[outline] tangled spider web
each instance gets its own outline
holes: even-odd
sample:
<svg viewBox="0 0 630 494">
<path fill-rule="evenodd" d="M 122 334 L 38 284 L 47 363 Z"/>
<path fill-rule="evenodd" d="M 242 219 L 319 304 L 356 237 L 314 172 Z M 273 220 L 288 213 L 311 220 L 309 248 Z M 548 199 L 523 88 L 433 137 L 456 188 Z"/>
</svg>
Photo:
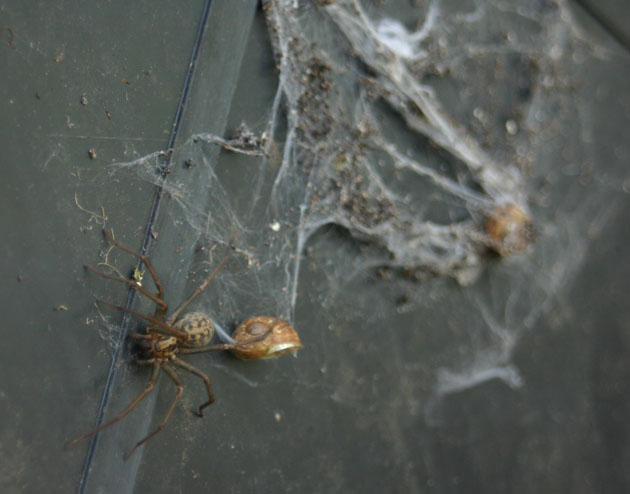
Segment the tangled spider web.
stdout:
<svg viewBox="0 0 630 494">
<path fill-rule="evenodd" d="M 234 261 L 213 286 L 209 311 L 221 328 L 242 316 L 243 312 L 276 314 L 293 322 L 305 248 L 315 233 L 327 225 L 337 225 L 364 246 L 361 256 L 331 258 L 333 276 L 323 301 L 328 310 L 349 299 L 342 289 L 352 280 L 378 268 L 396 269 L 415 279 L 455 279 L 462 287 L 459 310 L 470 315 L 470 352 L 451 366 L 435 370 L 438 395 L 459 390 L 496 377 L 516 388 L 523 382 L 510 360 L 515 343 L 545 313 L 582 262 L 589 243 L 614 209 L 614 202 L 604 209 L 598 205 L 605 195 L 628 186 L 622 169 L 597 170 L 591 142 L 595 124 L 588 102 L 574 103 L 570 89 L 583 61 L 615 56 L 584 36 L 563 0 L 470 2 L 454 14 L 438 1 L 393 6 L 356 0 L 318 1 L 277 0 L 264 5 L 279 76 L 278 87 L 265 130 L 255 135 L 245 126 L 228 138 L 198 132 L 175 150 L 176 162 L 187 164 L 170 175 L 162 187 L 177 206 L 171 214 L 175 224 L 184 225 L 197 248 L 196 263 L 205 262 L 210 245 L 226 245 L 236 231 Z M 220 148 L 250 155 L 248 173 L 237 194 L 227 186 L 216 161 Z M 561 129 L 579 142 L 564 166 L 553 160 L 558 150 L 546 145 Z M 160 153 L 114 166 L 133 169 L 145 180 L 154 182 Z M 507 260 L 494 270 L 489 290 L 475 291 L 474 284 L 482 275 L 492 249 Z M 431 295 L 432 285 L 427 282 L 408 298 L 407 311 Z M 407 9 L 409 15 L 402 23 L 399 11 Z M 374 302 L 350 301 L 358 307 Z M 389 10 L 398 12 L 399 18 L 389 17 Z"/>
</svg>

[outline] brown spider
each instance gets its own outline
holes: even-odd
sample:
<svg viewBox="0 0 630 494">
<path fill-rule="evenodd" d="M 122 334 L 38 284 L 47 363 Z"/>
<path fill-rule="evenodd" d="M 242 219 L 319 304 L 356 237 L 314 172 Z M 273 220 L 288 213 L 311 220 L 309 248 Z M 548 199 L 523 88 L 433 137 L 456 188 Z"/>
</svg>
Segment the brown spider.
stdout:
<svg viewBox="0 0 630 494">
<path fill-rule="evenodd" d="M 181 312 L 198 296 L 205 290 L 214 276 L 227 261 L 229 250 L 221 261 L 205 280 L 172 314 L 167 317 L 167 305 L 163 297 L 163 288 L 155 271 L 147 257 L 124 246 L 115 240 L 107 230 L 102 231 L 114 246 L 140 259 L 153 279 L 157 291 L 154 295 L 137 282 L 105 273 L 90 266 L 84 267 L 102 277 L 127 284 L 156 303 L 155 314 L 151 316 L 103 301 L 100 302 L 145 320 L 150 324 L 144 333 L 129 335 L 138 341 L 139 353 L 136 363 L 140 365 L 152 365 L 153 371 L 147 386 L 126 409 L 109 421 L 69 443 L 68 448 L 121 420 L 130 412 L 153 390 L 160 370 L 164 371 L 177 386 L 177 392 L 161 424 L 152 432 L 138 442 L 124 458 L 127 459 L 141 446 L 164 428 L 183 392 L 183 386 L 173 367 L 177 366 L 201 378 L 204 382 L 207 390 L 208 400 L 199 406 L 197 414 L 202 417 L 204 408 L 213 403 L 215 398 L 208 376 L 191 365 L 179 359 L 176 355 L 224 350 L 252 348 L 252 344 L 264 340 L 271 333 L 275 336 L 290 340 L 289 347 L 285 344 L 273 353 L 268 351 L 262 358 L 274 356 L 296 350 L 301 347 L 298 335 L 286 322 L 273 318 L 253 318 L 240 325 L 245 328 L 244 333 L 253 337 L 228 344 L 218 344 L 210 345 L 214 332 L 214 328 L 211 319 L 205 314 L 198 312 L 187 313 L 180 317 Z M 259 319 L 269 319 L 274 321 L 262 328 Z M 285 326 L 289 327 L 292 332 L 291 336 L 285 335 Z"/>
</svg>

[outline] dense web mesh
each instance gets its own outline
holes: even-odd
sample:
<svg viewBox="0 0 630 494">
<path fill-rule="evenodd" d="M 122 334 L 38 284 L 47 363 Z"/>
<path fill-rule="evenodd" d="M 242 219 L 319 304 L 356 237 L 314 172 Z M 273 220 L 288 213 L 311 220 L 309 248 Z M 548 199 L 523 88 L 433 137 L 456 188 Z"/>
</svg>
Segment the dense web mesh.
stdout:
<svg viewBox="0 0 630 494">
<path fill-rule="evenodd" d="M 208 253 L 212 245 L 226 245 L 236 231 L 234 262 L 218 278 L 207 310 L 221 327 L 241 317 L 245 305 L 251 313 L 275 314 L 294 322 L 300 270 L 309 240 L 327 224 L 339 227 L 362 245 L 360 257 L 332 253 L 324 263 L 329 275 L 322 306 L 329 311 L 348 299 L 343 287 L 379 267 L 417 280 L 427 280 L 410 293 L 402 311 L 432 302 L 438 313 L 442 286 L 434 280 L 456 280 L 461 287 L 458 303 L 472 334 L 466 356 L 435 370 L 438 396 L 496 377 L 517 388 L 523 381 L 509 359 L 516 342 L 547 310 L 582 262 L 589 244 L 614 210 L 614 201 L 601 202 L 610 192 L 630 189 L 626 170 L 598 169 L 592 148 L 595 123 L 590 100 L 576 97 L 573 86 L 584 61 L 615 57 L 581 32 L 564 0 L 461 2 L 459 9 L 449 2 L 397 2 L 396 11 L 407 10 L 405 19 L 389 17 L 388 2 L 275 0 L 264 5 L 279 76 L 278 88 L 265 130 L 253 135 L 245 125 L 229 138 L 199 133 L 175 151 L 186 165 L 171 173 L 163 187 L 179 208 L 170 215 L 190 227 L 205 250 L 197 261 L 217 262 L 219 250 Z M 238 197 L 228 193 L 216 166 L 219 149 L 247 153 L 252 164 Z M 156 181 L 155 169 L 163 158 L 159 153 L 113 167 L 134 169 L 145 181 Z M 552 142 L 562 128 L 564 138 L 574 140 L 574 150 L 560 164 L 561 144 Z M 490 261 L 494 265 L 488 290 L 473 289 Z M 378 311 L 378 302 L 369 297 L 351 302 L 358 308 L 370 305 Z M 211 190 L 211 201 L 196 202 L 196 190 Z M 204 180 L 185 180 L 189 167 L 204 176 Z M 499 265 L 487 254 L 490 250 L 503 260 Z"/>
</svg>

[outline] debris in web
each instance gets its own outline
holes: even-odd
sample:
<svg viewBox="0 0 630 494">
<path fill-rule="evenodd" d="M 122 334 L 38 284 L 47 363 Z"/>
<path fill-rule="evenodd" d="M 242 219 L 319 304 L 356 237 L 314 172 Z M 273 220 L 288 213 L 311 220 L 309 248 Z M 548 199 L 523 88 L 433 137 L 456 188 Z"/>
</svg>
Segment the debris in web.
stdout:
<svg viewBox="0 0 630 494">
<path fill-rule="evenodd" d="M 323 300 L 332 314 L 345 286 L 362 273 L 380 268 L 399 270 L 415 279 L 454 279 L 469 292 L 460 301 L 472 340 L 466 359 L 457 354 L 453 365 L 436 369 L 436 392 L 445 395 L 497 377 L 514 389 L 523 383 L 511 359 L 516 340 L 553 306 L 556 295 L 578 270 L 594 232 L 600 231 L 615 203 L 602 207 L 602 199 L 630 180 L 623 169 L 596 170 L 591 143 L 595 125 L 591 98 L 575 103 L 574 83 L 583 60 L 615 56 L 582 33 L 565 0 L 467 2 L 468 8 L 442 10 L 442 1 L 400 2 L 390 16 L 387 3 L 352 0 L 276 0 L 264 4 L 279 80 L 267 127 L 257 134 L 244 125 L 229 137 L 198 133 L 174 151 L 184 164 L 161 186 L 176 208 L 171 214 L 174 225 L 185 224 L 197 235 L 199 265 L 212 265 L 211 245 L 224 244 L 238 231 L 233 259 L 212 288 L 207 309 L 220 328 L 247 316 L 270 314 L 293 323 L 301 264 L 310 239 L 325 226 L 339 227 L 361 245 L 360 255 L 350 259 L 333 253 L 327 261 L 331 271 Z M 235 196 L 216 164 L 220 149 L 248 154 L 252 163 Z M 113 170 L 132 169 L 143 179 L 154 183 L 161 156 L 158 152 L 134 161 L 115 165 Z M 486 293 L 475 293 L 475 284 L 488 264 L 491 252 L 508 267 L 497 267 Z M 554 147 L 560 130 L 573 142 L 573 161 L 564 167 L 556 159 L 564 154 Z M 425 286 L 407 296 L 407 307 L 424 304 L 435 295 Z M 409 15 L 400 17 L 403 3 Z"/>
<path fill-rule="evenodd" d="M 210 134 L 197 134 L 195 138 L 211 143 L 217 144 L 227 150 L 253 156 L 262 156 L 266 154 L 264 150 L 266 141 L 266 134 L 259 136 L 252 132 L 244 122 L 237 130 L 235 134 L 229 139 L 224 139 L 218 136 Z"/>
<path fill-rule="evenodd" d="M 329 222 L 344 227 L 353 236 L 374 242 L 384 248 L 382 265 L 455 278 L 462 284 L 471 284 L 479 274 L 484 251 L 490 248 L 504 256 L 527 249 L 534 236 L 525 180 L 519 167 L 511 161 L 497 159 L 484 150 L 475 137 L 448 114 L 430 84 L 424 81 L 434 75 L 440 61 L 437 56 L 445 30 L 437 2 L 430 3 L 419 28 L 411 32 L 399 21 L 385 17 L 373 20 L 359 1 L 349 0 L 329 2 L 319 2 L 320 8 L 289 1 L 272 2 L 266 10 L 281 78 L 277 114 L 287 109 L 288 128 L 282 169 L 277 181 L 300 172 L 309 174 L 304 203 L 307 223 L 316 228 Z M 393 135 L 383 114 L 395 112 L 406 125 L 400 136 Z M 450 206 L 450 211 L 439 211 L 427 203 L 439 201 Z M 488 223 L 495 225 L 491 233 L 485 230 Z M 506 219 L 505 210 L 513 213 Z"/>
</svg>

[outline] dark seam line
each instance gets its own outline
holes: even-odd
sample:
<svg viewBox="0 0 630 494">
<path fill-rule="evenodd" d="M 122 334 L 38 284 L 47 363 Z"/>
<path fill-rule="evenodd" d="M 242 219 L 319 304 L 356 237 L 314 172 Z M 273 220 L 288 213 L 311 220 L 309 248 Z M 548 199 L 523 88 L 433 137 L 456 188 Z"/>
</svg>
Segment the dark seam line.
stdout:
<svg viewBox="0 0 630 494">
<path fill-rule="evenodd" d="M 583 0 L 575 0 L 576 2 L 584 11 L 588 15 L 596 22 L 618 43 L 627 51 L 630 51 L 630 37 L 624 33 L 621 29 L 617 28 L 609 22 L 605 16 L 596 8 L 594 8 L 588 3 Z"/>
<path fill-rule="evenodd" d="M 209 15 L 212 0 L 206 0 L 202 12 L 191 58 L 189 63 L 179 104 L 175 116 L 169 139 L 166 159 L 164 164 L 159 171 L 159 182 L 155 190 L 148 222 L 140 253 L 146 255 L 150 246 L 152 237 L 152 228 L 156 220 L 163 192 L 162 186 L 168 175 L 168 168 L 192 82 L 193 75 Z M 109 401 L 115 375 L 118 368 L 118 364 L 128 332 L 131 318 L 128 313 L 123 313 L 118 340 L 116 344 L 97 417 L 97 428 L 103 423 L 105 409 Z M 100 433 L 95 433 L 91 440 L 82 471 L 78 489 L 78 494 L 84 494 L 98 439 Z M 135 299 L 136 294 L 135 290 L 130 290 L 126 303 L 127 308 L 131 307 Z M 138 266 L 142 265 L 140 260 Z"/>
</svg>

